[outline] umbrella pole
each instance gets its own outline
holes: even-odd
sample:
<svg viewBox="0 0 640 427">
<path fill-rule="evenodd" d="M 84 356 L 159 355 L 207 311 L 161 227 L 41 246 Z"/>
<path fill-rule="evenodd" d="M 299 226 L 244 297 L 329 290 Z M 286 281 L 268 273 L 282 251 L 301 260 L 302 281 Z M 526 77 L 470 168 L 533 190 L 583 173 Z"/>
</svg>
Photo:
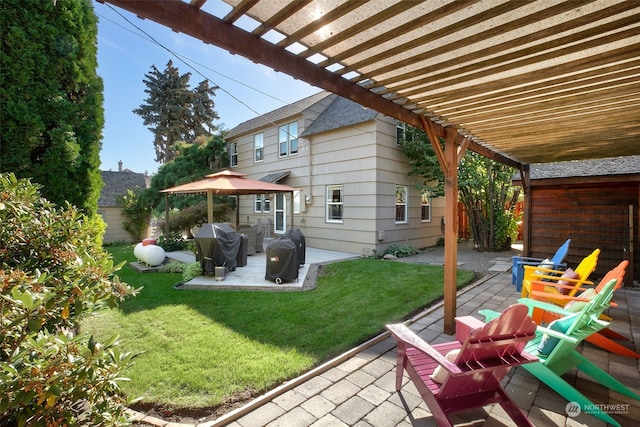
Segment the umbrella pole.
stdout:
<svg viewBox="0 0 640 427">
<path fill-rule="evenodd" d="M 240 204 L 239 195 L 240 194 L 236 195 L 236 230 L 239 230 L 239 223 L 240 219 L 239 210 Z"/>
<path fill-rule="evenodd" d="M 210 191 L 207 191 L 207 203 L 208 219 L 208 223 L 213 223 L 213 193 L 210 189 Z"/>
</svg>

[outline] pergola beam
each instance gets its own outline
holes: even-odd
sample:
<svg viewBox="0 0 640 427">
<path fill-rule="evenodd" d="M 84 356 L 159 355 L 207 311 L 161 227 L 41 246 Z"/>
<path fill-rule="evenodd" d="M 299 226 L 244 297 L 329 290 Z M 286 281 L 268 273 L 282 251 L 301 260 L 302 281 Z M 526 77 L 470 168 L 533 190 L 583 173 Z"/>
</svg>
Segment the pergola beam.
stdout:
<svg viewBox="0 0 640 427">
<path fill-rule="evenodd" d="M 414 112 L 400 104 L 386 98 L 288 51 L 283 47 L 272 44 L 258 36 L 245 31 L 190 4 L 180 0 L 151 1 L 145 0 L 97 0 L 103 3 L 109 3 L 131 12 L 143 19 L 150 19 L 169 28 L 229 51 L 313 85 L 351 100 L 363 106 L 374 110 L 418 128 L 423 128 L 420 114 Z M 471 140 L 468 148 L 477 153 L 513 167 L 519 168 L 520 163 L 510 158 L 494 152 Z M 442 127 L 434 122 L 440 133 L 444 133 Z"/>
</svg>

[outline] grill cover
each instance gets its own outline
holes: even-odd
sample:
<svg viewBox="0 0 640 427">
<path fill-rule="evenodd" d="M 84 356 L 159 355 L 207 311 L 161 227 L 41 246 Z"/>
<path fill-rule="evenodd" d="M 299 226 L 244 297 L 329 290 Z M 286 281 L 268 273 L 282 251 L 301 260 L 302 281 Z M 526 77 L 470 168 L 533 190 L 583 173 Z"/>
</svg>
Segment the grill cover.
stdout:
<svg viewBox="0 0 640 427">
<path fill-rule="evenodd" d="M 241 241 L 241 237 L 230 225 L 222 223 L 208 223 L 203 225 L 195 237 L 197 252 L 203 273 L 210 273 L 215 272 L 215 266 L 224 266 L 230 271 L 234 271 L 237 266 L 237 256 Z"/>
<path fill-rule="evenodd" d="M 299 228 L 295 228 L 287 231 L 283 236 L 283 237 L 291 239 L 296 246 L 298 263 L 300 265 L 304 265 L 306 257 L 306 247 L 305 238 L 303 234 Z"/>
<path fill-rule="evenodd" d="M 289 281 L 296 281 L 298 278 L 298 265 L 296 244 L 290 239 L 282 237 L 270 242 L 266 249 L 266 270 L 265 279 L 271 281 L 278 283 Z"/>
</svg>

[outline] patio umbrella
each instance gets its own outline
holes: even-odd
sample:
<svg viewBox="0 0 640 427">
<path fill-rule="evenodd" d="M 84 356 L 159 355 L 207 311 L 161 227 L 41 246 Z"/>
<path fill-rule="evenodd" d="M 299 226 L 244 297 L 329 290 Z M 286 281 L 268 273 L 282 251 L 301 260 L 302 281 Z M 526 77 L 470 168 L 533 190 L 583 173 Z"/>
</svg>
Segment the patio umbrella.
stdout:
<svg viewBox="0 0 640 427">
<path fill-rule="evenodd" d="M 213 224 L 213 195 L 225 195 L 234 196 L 254 194 L 283 193 L 292 193 L 299 189 L 283 185 L 245 178 L 248 175 L 228 170 L 224 170 L 213 174 L 207 175 L 204 179 L 185 184 L 180 185 L 160 191 L 166 194 L 182 194 L 207 193 L 208 218 L 208 222 Z M 239 202 L 236 205 L 236 230 L 239 226 Z M 290 204 L 291 214 L 291 223 L 293 227 L 293 203 Z M 168 199 L 167 202 L 167 220 L 166 222 L 168 226 Z"/>
</svg>

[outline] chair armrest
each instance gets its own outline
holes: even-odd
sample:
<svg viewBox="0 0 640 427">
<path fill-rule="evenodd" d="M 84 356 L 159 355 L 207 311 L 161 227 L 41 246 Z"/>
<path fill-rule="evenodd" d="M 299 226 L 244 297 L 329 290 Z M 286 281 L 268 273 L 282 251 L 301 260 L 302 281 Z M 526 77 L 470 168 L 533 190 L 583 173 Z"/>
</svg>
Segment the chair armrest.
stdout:
<svg viewBox="0 0 640 427">
<path fill-rule="evenodd" d="M 545 327 L 539 326 L 538 325 L 537 330 L 537 331 L 541 332 L 550 336 L 569 342 L 573 344 L 580 342 L 580 339 L 575 338 L 567 335 L 561 332 L 550 329 Z"/>
<path fill-rule="evenodd" d="M 456 339 L 461 343 L 465 341 L 471 331 L 482 327 L 486 324 L 484 322 L 471 316 L 462 316 L 455 318 L 456 324 Z"/>
<path fill-rule="evenodd" d="M 529 308 L 530 316 L 535 308 L 559 314 L 563 316 L 574 314 L 574 313 L 566 310 L 562 307 L 558 306 L 554 304 L 530 298 L 521 298 L 516 301 L 525 305 Z"/>
<path fill-rule="evenodd" d="M 488 322 L 494 319 L 499 317 L 500 313 L 493 310 L 485 309 L 481 310 L 479 310 L 479 314 L 480 314 L 485 317 L 485 322 Z"/>
<path fill-rule="evenodd" d="M 463 372 L 457 365 L 448 360 L 439 352 L 423 340 L 403 324 L 389 324 L 385 326 L 397 341 L 406 343 L 426 354 L 447 370 L 450 374 L 459 374 Z"/>
</svg>

